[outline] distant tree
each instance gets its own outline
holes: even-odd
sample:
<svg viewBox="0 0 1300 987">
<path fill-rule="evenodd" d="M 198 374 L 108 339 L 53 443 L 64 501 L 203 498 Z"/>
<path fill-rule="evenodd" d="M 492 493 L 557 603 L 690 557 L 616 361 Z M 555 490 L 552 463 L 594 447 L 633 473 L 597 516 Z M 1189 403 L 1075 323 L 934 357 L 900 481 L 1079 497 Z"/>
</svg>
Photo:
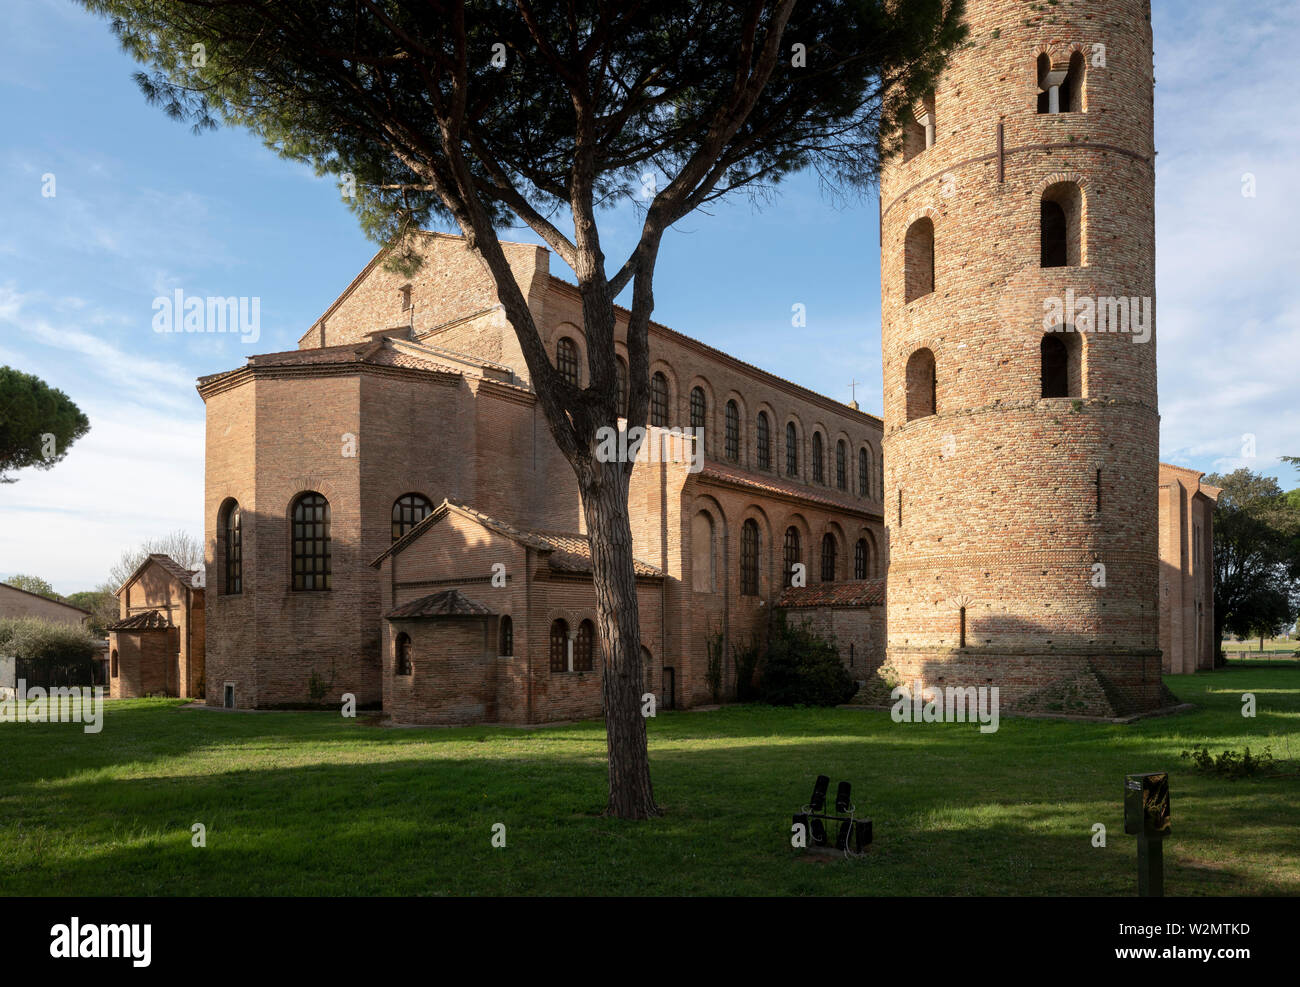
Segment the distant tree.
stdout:
<svg viewBox="0 0 1300 987">
<path fill-rule="evenodd" d="M 35 376 L 5 366 L 0 368 L 0 483 L 16 482 L 13 472 L 26 467 L 49 469 L 65 457 L 71 445 L 89 431 L 90 421 L 63 392 L 50 386 Z"/>
<path fill-rule="evenodd" d="M 71 684 L 75 681 L 90 682 L 93 678 L 92 661 L 98 650 L 98 644 L 90 632 L 83 627 L 29 617 L 17 618 L 0 618 L 0 653 L 14 656 L 21 662 L 36 666 L 42 678 Z"/>
<path fill-rule="evenodd" d="M 125 550 L 116 564 L 110 569 L 108 583 L 102 589 L 114 594 L 150 554 L 166 554 L 182 567 L 191 570 L 202 568 L 204 561 L 204 549 L 202 543 L 187 531 L 178 529 L 166 535 L 149 539 L 134 549 Z"/>
<path fill-rule="evenodd" d="M 417 2 L 274 0 L 80 0 L 89 9 L 107 15 L 124 48 L 151 70 L 137 76 L 147 98 L 200 129 L 223 121 L 250 130 L 281 154 L 342 178 L 363 228 L 380 242 L 396 244 L 387 264 L 418 266 L 406 234 L 435 220 L 460 228 L 468 248 L 493 280 L 504 317 L 514 330 L 541 412 L 576 478 L 592 550 L 593 582 L 606 667 L 602 680 L 608 755 L 609 813 L 624 819 L 656 816 L 640 700 L 644 684 L 628 496 L 633 457 L 607 455 L 622 410 L 615 349 L 616 299 L 627 289 L 628 424 L 643 427 L 649 411 L 649 329 L 655 269 L 664 237 L 675 223 L 735 192 L 759 202 L 789 175 L 812 169 L 832 193 L 862 191 L 877 179 L 882 155 L 899 146 L 905 120 L 966 36 L 963 0 L 572 0 L 562 3 L 432 0 Z M 585 387 L 571 382 L 555 367 L 497 231 L 525 224 L 572 270 L 581 299 L 588 372 Z M 640 214 L 632 248 L 607 264 L 599 211 L 627 203 Z"/>
<path fill-rule="evenodd" d="M 63 597 L 55 591 L 49 582 L 38 576 L 23 574 L 18 574 L 4 581 L 9 585 L 19 589 L 57 601 L 64 601 Z"/>
<path fill-rule="evenodd" d="M 1300 510 L 1290 502 L 1275 479 L 1241 468 L 1228 475 L 1206 475 L 1204 483 L 1222 488 L 1214 515 L 1215 620 L 1216 666 L 1224 665 L 1222 642 L 1225 631 L 1246 639 L 1267 633 L 1295 619 L 1300 601 Z"/>
<path fill-rule="evenodd" d="M 119 602 L 111 588 L 105 584 L 94 590 L 76 592 L 65 597 L 68 602 L 92 613 L 87 626 L 99 639 L 108 635 L 107 627 L 119 618 Z"/>
</svg>

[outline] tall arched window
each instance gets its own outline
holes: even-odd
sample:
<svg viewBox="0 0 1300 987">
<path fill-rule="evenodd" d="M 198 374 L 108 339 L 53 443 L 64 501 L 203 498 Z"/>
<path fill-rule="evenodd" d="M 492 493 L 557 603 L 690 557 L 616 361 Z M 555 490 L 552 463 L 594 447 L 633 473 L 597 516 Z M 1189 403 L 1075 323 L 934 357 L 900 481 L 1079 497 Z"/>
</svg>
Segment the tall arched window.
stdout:
<svg viewBox="0 0 1300 987">
<path fill-rule="evenodd" d="M 862 497 L 870 497 L 870 457 L 867 449 L 863 446 L 858 453 L 858 494 Z"/>
<path fill-rule="evenodd" d="M 927 217 L 921 217 L 910 226 L 905 234 L 904 259 L 905 302 L 911 302 L 935 290 L 935 231 L 933 221 Z"/>
<path fill-rule="evenodd" d="M 814 483 L 825 483 L 824 472 L 824 458 L 823 441 L 820 432 L 814 431 L 812 445 L 812 470 Z"/>
<path fill-rule="evenodd" d="M 616 373 L 618 389 L 618 412 L 622 417 L 627 417 L 629 404 L 629 376 L 627 364 L 622 357 L 616 357 Z"/>
<path fill-rule="evenodd" d="M 798 476 L 798 447 L 796 427 L 793 422 L 788 422 L 786 428 L 786 476 Z"/>
<path fill-rule="evenodd" d="M 658 427 L 668 427 L 668 380 L 662 372 L 657 372 L 651 377 L 650 388 L 650 425 Z"/>
<path fill-rule="evenodd" d="M 563 378 L 575 387 L 579 385 L 580 375 L 579 368 L 578 347 L 574 340 L 568 337 L 561 337 L 557 343 L 557 369 Z"/>
<path fill-rule="evenodd" d="M 703 448 L 708 449 L 707 432 L 707 406 L 705 394 L 701 387 L 697 386 L 692 389 L 690 397 L 690 426 L 692 430 L 701 429 L 704 437 Z"/>
<path fill-rule="evenodd" d="M 859 538 L 855 545 L 854 560 L 854 579 L 859 580 L 869 579 L 869 547 L 866 538 Z"/>
<path fill-rule="evenodd" d="M 791 586 L 794 572 L 794 566 L 801 562 L 801 548 L 799 531 L 793 525 L 786 529 L 784 538 L 783 555 L 784 585 L 787 587 Z"/>
<path fill-rule="evenodd" d="M 734 400 L 728 400 L 725 409 L 725 447 L 724 452 L 727 459 L 732 462 L 736 462 L 739 458 L 739 449 L 740 439 L 738 406 Z"/>
<path fill-rule="evenodd" d="M 717 591 L 717 561 L 718 557 L 716 528 L 712 516 L 706 511 L 700 510 L 692 520 L 691 543 L 692 585 L 696 592 L 710 593 Z"/>
<path fill-rule="evenodd" d="M 837 559 L 837 544 L 833 534 L 828 532 L 823 535 L 821 546 L 821 581 L 826 582 L 831 582 L 835 580 Z"/>
<path fill-rule="evenodd" d="M 591 671 L 593 667 L 593 659 L 595 632 L 594 624 L 589 620 L 583 620 L 579 627 L 575 644 L 574 671 Z"/>
<path fill-rule="evenodd" d="M 1040 206 L 1040 238 L 1041 266 L 1045 268 L 1073 266 L 1082 266 L 1085 262 L 1085 253 L 1082 235 L 1083 196 L 1080 187 L 1074 182 L 1065 181 L 1053 184 L 1044 191 Z"/>
<path fill-rule="evenodd" d="M 741 563 L 741 595 L 755 596 L 759 594 L 759 582 L 761 537 L 757 522 L 753 518 L 745 520 L 742 528 Z"/>
<path fill-rule="evenodd" d="M 568 668 L 568 623 L 562 619 L 557 619 L 552 622 L 550 633 L 550 672 L 565 672 Z"/>
<path fill-rule="evenodd" d="M 234 595 L 242 594 L 242 521 L 241 510 L 238 503 L 232 500 L 228 502 L 224 510 L 222 527 L 224 556 L 222 569 L 223 577 L 221 589 L 222 594 Z"/>
<path fill-rule="evenodd" d="M 1077 397 L 1082 396 L 1081 341 L 1079 334 L 1073 331 L 1046 333 L 1040 342 L 1041 394 L 1042 398 Z"/>
<path fill-rule="evenodd" d="M 847 483 L 847 451 L 845 443 L 841 440 L 838 440 L 836 450 L 836 487 L 842 491 L 846 489 Z"/>
<path fill-rule="evenodd" d="M 757 418 L 756 429 L 756 452 L 757 464 L 760 469 L 771 469 L 771 448 L 770 425 L 768 417 L 765 412 L 760 411 Z"/>
<path fill-rule="evenodd" d="M 397 635 L 394 646 L 395 662 L 395 675 L 402 676 L 412 676 L 411 638 L 404 632 Z"/>
<path fill-rule="evenodd" d="M 498 652 L 500 656 L 511 657 L 514 653 L 513 626 L 512 619 L 509 615 L 501 616 L 499 627 L 499 635 Z"/>
<path fill-rule="evenodd" d="M 294 501 L 291 513 L 292 523 L 292 588 L 297 591 L 322 591 L 331 589 L 331 544 L 329 503 L 323 495 L 315 492 L 305 492 Z"/>
<path fill-rule="evenodd" d="M 909 421 L 934 415 L 936 411 L 936 371 L 934 354 L 927 348 L 923 348 L 911 354 L 906 367 L 906 419 Z"/>
<path fill-rule="evenodd" d="M 432 503 L 425 497 L 417 493 L 409 493 L 400 497 L 394 502 L 391 518 L 392 523 L 391 538 L 395 542 L 432 513 Z"/>
</svg>

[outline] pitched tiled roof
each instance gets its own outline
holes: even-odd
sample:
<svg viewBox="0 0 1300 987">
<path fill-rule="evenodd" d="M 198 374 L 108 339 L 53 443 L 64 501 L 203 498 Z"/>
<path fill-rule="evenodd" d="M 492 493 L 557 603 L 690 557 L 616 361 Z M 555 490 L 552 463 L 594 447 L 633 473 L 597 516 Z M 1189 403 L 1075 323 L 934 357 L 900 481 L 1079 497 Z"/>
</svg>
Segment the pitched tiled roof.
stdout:
<svg viewBox="0 0 1300 987">
<path fill-rule="evenodd" d="M 489 608 L 465 596 L 458 590 L 452 589 L 429 595 L 395 608 L 387 615 L 387 619 L 402 619 L 469 616 L 489 616 L 492 612 Z"/>
<path fill-rule="evenodd" d="M 883 606 L 885 599 L 885 579 L 870 579 L 822 583 L 800 588 L 786 588 L 779 599 L 777 607 L 791 609 L 823 607 L 852 607 Z"/>
<path fill-rule="evenodd" d="M 164 630 L 172 626 L 166 615 L 156 609 L 144 612 L 122 619 L 107 628 L 111 631 L 139 631 Z"/>
<path fill-rule="evenodd" d="M 120 594 L 127 585 L 136 579 L 143 569 L 151 563 L 156 563 L 170 575 L 184 585 L 191 588 L 198 589 L 193 582 L 194 574 L 199 570 L 188 570 L 164 553 L 150 553 L 132 573 L 113 593 Z"/>
<path fill-rule="evenodd" d="M 429 515 L 370 564 L 377 568 L 387 556 L 400 553 L 404 548 L 452 511 L 469 518 L 489 529 L 538 551 L 546 553 L 549 567 L 557 571 L 584 573 L 591 571 L 591 551 L 588 537 L 577 533 L 540 531 L 522 528 L 492 517 L 463 504 L 447 499 Z M 637 576 L 662 577 L 663 571 L 648 563 L 634 558 L 634 571 Z"/>
<path fill-rule="evenodd" d="M 865 514 L 878 515 L 878 511 L 868 501 L 856 498 L 848 494 L 841 494 L 827 487 L 797 483 L 771 474 L 754 473 L 712 462 L 706 462 L 698 475 L 706 480 L 710 479 L 741 486 L 771 494 L 779 494 L 815 503 Z"/>
</svg>

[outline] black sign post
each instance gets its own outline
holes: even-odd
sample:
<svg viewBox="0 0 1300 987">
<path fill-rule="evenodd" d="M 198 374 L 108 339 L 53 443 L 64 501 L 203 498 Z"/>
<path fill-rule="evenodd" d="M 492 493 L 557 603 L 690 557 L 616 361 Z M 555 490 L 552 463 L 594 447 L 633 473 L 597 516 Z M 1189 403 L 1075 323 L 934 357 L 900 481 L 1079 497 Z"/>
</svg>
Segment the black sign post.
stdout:
<svg viewBox="0 0 1300 987">
<path fill-rule="evenodd" d="M 1167 772 L 1142 774 L 1128 775 L 1125 782 L 1124 803 L 1125 833 L 1138 837 L 1138 894 L 1142 897 L 1164 897 L 1163 869 L 1163 842 L 1171 833 L 1170 802 Z"/>
</svg>

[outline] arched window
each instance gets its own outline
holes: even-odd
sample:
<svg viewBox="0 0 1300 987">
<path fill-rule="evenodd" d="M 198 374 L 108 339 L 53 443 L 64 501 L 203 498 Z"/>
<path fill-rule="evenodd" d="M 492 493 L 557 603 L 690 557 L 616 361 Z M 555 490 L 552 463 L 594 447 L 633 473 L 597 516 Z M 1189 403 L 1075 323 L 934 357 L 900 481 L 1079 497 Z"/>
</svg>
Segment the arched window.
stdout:
<svg viewBox="0 0 1300 987">
<path fill-rule="evenodd" d="M 859 538 L 855 545 L 854 560 L 854 579 L 859 580 L 866 580 L 869 576 L 869 547 L 866 538 Z"/>
<path fill-rule="evenodd" d="M 1057 182 L 1044 191 L 1040 207 L 1040 242 L 1041 266 L 1045 268 L 1073 266 L 1080 266 L 1086 263 L 1082 232 L 1083 197 L 1081 189 L 1075 182 Z"/>
<path fill-rule="evenodd" d="M 929 94 L 922 99 L 920 104 L 912 109 L 904 126 L 903 141 L 903 161 L 907 162 L 923 151 L 934 145 L 936 138 L 936 128 L 934 94 Z"/>
<path fill-rule="evenodd" d="M 1072 55 L 1066 69 L 1054 68 L 1047 53 L 1039 54 L 1037 62 L 1038 94 L 1037 111 L 1041 114 L 1084 112 L 1085 106 L 1086 60 L 1081 52 L 1076 51 Z"/>
<path fill-rule="evenodd" d="M 905 302 L 909 303 L 935 290 L 935 233 L 933 221 L 927 217 L 922 217 L 910 225 L 905 235 L 904 260 Z"/>
<path fill-rule="evenodd" d="M 394 646 L 395 662 L 395 676 L 412 676 L 411 638 L 404 632 L 397 635 Z"/>
<path fill-rule="evenodd" d="M 511 657 L 514 653 L 513 626 L 512 619 L 508 614 L 501 618 L 499 626 L 499 635 L 498 652 L 500 656 Z"/>
<path fill-rule="evenodd" d="M 292 588 L 297 591 L 322 591 L 331 589 L 331 545 L 329 504 L 325 497 L 315 491 L 300 494 L 294 502 L 291 513 L 292 521 Z"/>
<path fill-rule="evenodd" d="M 1041 115 L 1058 111 L 1052 107 L 1052 91 L 1060 80 L 1054 80 L 1050 56 L 1045 52 L 1039 54 L 1037 58 L 1036 69 L 1038 93 L 1037 98 L 1037 112 Z M 1059 91 L 1057 95 L 1059 106 Z"/>
<path fill-rule="evenodd" d="M 738 406 L 734 400 L 728 400 L 725 409 L 725 457 L 732 462 L 736 462 L 739 458 L 739 449 L 740 439 Z"/>
<path fill-rule="evenodd" d="M 936 414 L 936 368 L 934 354 L 927 348 L 923 348 L 911 354 L 906 367 L 906 420 L 910 421 Z"/>
<path fill-rule="evenodd" d="M 1082 396 L 1082 381 L 1080 353 L 1081 341 L 1077 331 L 1064 331 L 1045 334 L 1040 342 L 1041 384 L 1041 394 L 1042 398 L 1077 397 Z"/>
<path fill-rule="evenodd" d="M 860 497 L 870 497 L 870 454 L 864 446 L 858 453 L 858 493 Z"/>
<path fill-rule="evenodd" d="M 593 623 L 589 620 L 584 620 L 580 624 L 575 644 L 574 671 L 591 671 L 593 667 L 593 660 L 595 629 Z"/>
<path fill-rule="evenodd" d="M 845 443 L 841 440 L 837 442 L 836 453 L 836 488 L 842 491 L 846 489 L 847 483 L 847 451 Z"/>
<path fill-rule="evenodd" d="M 698 429 L 703 430 L 704 438 L 704 449 L 708 449 L 706 418 L 707 407 L 705 393 L 701 387 L 696 386 L 692 389 L 690 397 L 690 426 L 692 430 Z"/>
<path fill-rule="evenodd" d="M 111 677 L 115 678 L 119 677 L 119 657 L 118 652 L 115 648 L 111 653 Z"/>
<path fill-rule="evenodd" d="M 799 531 L 793 525 L 786 529 L 784 538 L 783 555 L 784 585 L 787 587 L 791 586 L 794 572 L 794 566 L 801 562 L 801 548 Z"/>
<path fill-rule="evenodd" d="M 1072 54 L 1066 76 L 1061 86 L 1060 99 L 1060 112 L 1067 113 L 1085 112 L 1086 60 L 1081 52 L 1077 51 Z"/>
<path fill-rule="evenodd" d="M 431 513 L 433 508 L 432 503 L 422 495 L 415 493 L 408 493 L 398 498 L 394 503 L 391 516 L 392 524 L 391 537 L 394 542 L 402 537 Z"/>
<path fill-rule="evenodd" d="M 814 431 L 812 445 L 812 470 L 814 483 L 825 483 L 824 472 L 824 458 L 823 441 L 820 432 Z"/>
<path fill-rule="evenodd" d="M 242 521 L 241 510 L 238 503 L 232 500 L 228 502 L 224 510 L 222 527 L 224 556 L 222 570 L 223 578 L 221 588 L 223 594 L 233 595 L 242 594 Z"/>
<path fill-rule="evenodd" d="M 821 548 L 821 581 L 826 582 L 835 581 L 837 557 L 837 544 L 833 534 L 828 532 L 822 537 Z"/>
<path fill-rule="evenodd" d="M 629 404 L 629 374 L 627 365 L 622 357 L 616 357 L 616 373 L 618 389 L 618 412 L 622 417 L 627 417 Z"/>
<path fill-rule="evenodd" d="M 563 378 L 573 386 L 580 386 L 578 347 L 574 340 L 568 337 L 561 337 L 557 343 L 557 369 Z"/>
<path fill-rule="evenodd" d="M 562 619 L 557 619 L 552 622 L 550 633 L 550 672 L 563 672 L 568 670 L 568 623 Z"/>
<path fill-rule="evenodd" d="M 759 411 L 756 424 L 756 448 L 757 464 L 760 469 L 771 469 L 770 423 L 766 412 Z"/>
<path fill-rule="evenodd" d="M 658 427 L 668 427 L 668 380 L 662 372 L 657 372 L 651 377 L 650 388 L 650 425 Z"/>
<path fill-rule="evenodd" d="M 786 476 L 798 476 L 798 447 L 796 427 L 793 422 L 788 422 L 786 428 Z"/>
<path fill-rule="evenodd" d="M 746 519 L 742 527 L 741 566 L 741 595 L 755 596 L 759 594 L 759 583 L 761 536 L 756 520 Z"/>
</svg>

